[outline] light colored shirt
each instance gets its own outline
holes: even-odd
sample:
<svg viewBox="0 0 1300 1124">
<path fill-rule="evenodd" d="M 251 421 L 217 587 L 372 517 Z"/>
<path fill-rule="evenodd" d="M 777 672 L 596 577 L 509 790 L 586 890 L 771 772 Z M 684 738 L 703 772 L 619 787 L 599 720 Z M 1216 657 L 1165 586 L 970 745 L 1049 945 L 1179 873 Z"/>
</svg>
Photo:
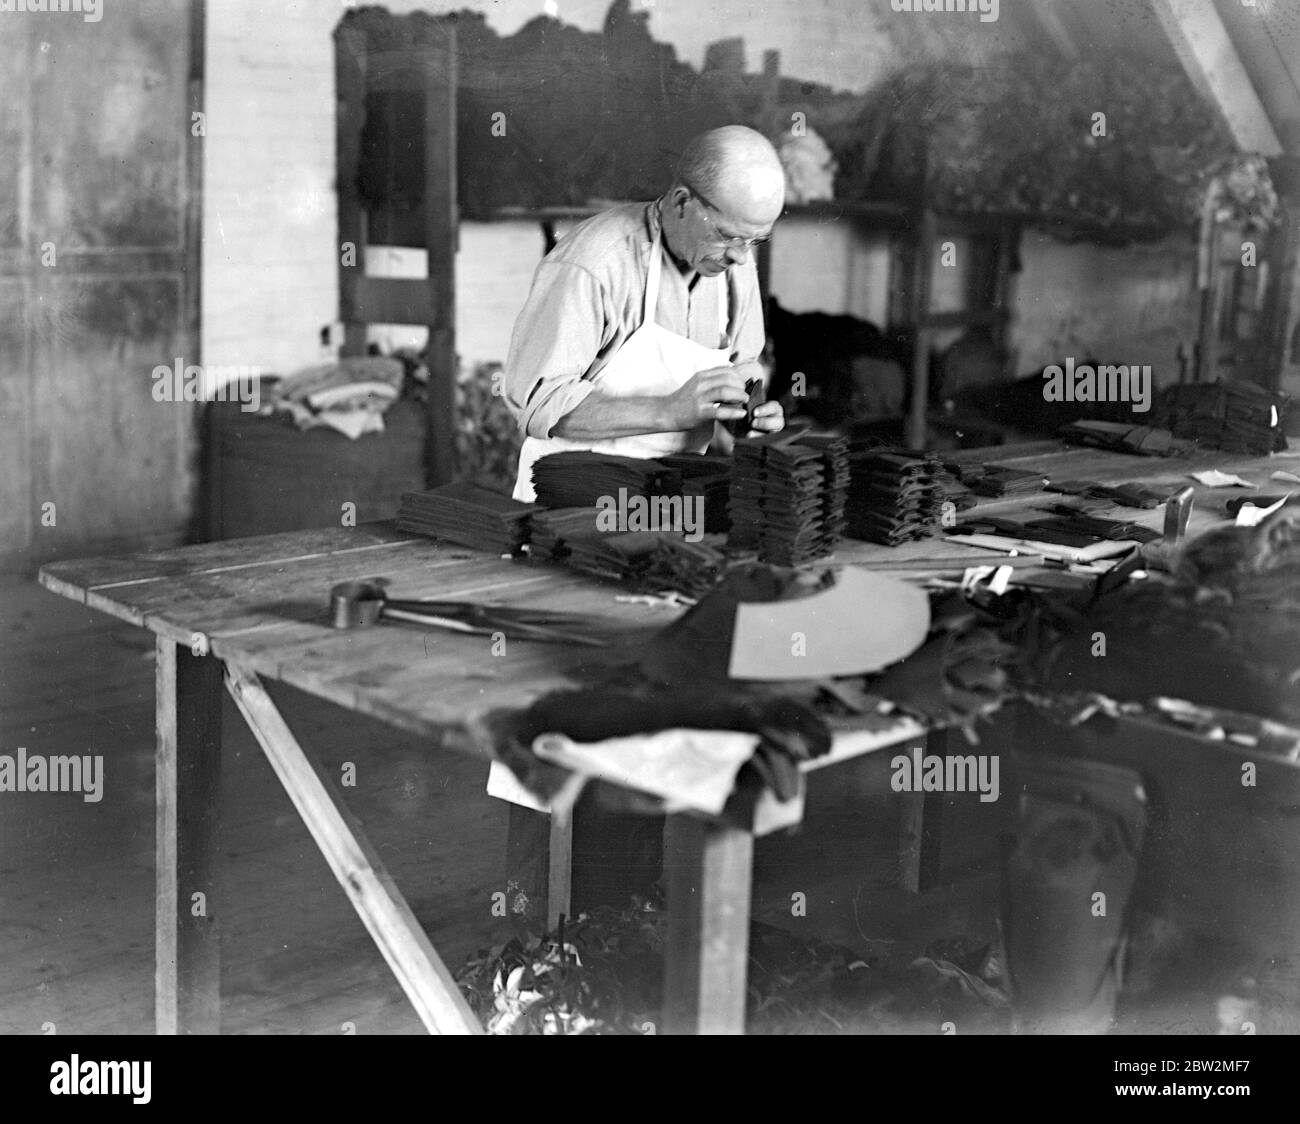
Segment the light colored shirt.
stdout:
<svg viewBox="0 0 1300 1124">
<path fill-rule="evenodd" d="M 650 251 L 660 226 L 655 202 L 621 205 L 586 220 L 571 230 L 539 264 L 526 302 L 515 323 L 505 369 L 504 394 L 525 435 L 548 438 L 555 424 L 579 405 L 595 388 L 591 381 L 641 323 Z M 655 323 L 710 348 L 730 347 L 733 363 L 757 359 L 764 347 L 765 333 L 756 266 L 752 257 L 714 278 L 682 273 L 665 244 Z M 719 323 L 719 287 L 726 285 L 728 325 Z"/>
</svg>

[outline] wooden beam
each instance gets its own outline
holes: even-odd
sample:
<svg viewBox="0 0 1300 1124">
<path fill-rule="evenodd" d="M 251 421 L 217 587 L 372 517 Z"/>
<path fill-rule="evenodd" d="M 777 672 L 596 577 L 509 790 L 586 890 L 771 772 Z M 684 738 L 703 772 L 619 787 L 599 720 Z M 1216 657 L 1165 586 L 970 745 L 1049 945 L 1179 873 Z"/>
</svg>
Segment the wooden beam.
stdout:
<svg viewBox="0 0 1300 1124">
<path fill-rule="evenodd" d="M 429 1032 L 443 1034 L 477 1034 L 483 1032 L 452 977 L 353 816 L 338 795 L 331 780 L 302 749 L 255 674 L 233 664 L 227 664 L 226 686 L 324 857 Z"/>
<path fill-rule="evenodd" d="M 215 879 L 221 736 L 221 664 L 213 657 L 192 655 L 191 650 L 160 636 L 156 640 L 156 856 L 155 1024 L 157 1034 L 219 1034 L 220 946 L 217 916 L 219 909 Z"/>
<path fill-rule="evenodd" d="M 681 814 L 669 816 L 665 828 L 665 870 L 667 881 L 668 927 L 665 951 L 664 1033 L 676 1034 L 740 1034 L 744 1032 L 752 872 L 753 836 L 746 831 Z"/>
<path fill-rule="evenodd" d="M 1222 115 L 1236 143 L 1242 151 L 1274 156 L 1282 152 L 1280 141 L 1220 16 L 1211 0 L 1150 0 L 1171 44 L 1193 83 L 1208 94 Z"/>
</svg>

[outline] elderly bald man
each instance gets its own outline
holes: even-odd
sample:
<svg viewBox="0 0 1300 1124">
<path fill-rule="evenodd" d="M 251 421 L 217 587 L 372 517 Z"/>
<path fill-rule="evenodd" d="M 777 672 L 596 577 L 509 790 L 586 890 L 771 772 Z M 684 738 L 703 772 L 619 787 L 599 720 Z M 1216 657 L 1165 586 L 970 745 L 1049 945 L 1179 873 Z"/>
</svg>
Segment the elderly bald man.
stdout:
<svg viewBox="0 0 1300 1124">
<path fill-rule="evenodd" d="M 763 376 L 758 361 L 766 336 L 752 249 L 766 240 L 784 205 L 784 172 L 774 148 L 760 133 L 737 125 L 703 133 L 686 146 L 672 187 L 654 202 L 622 205 L 586 220 L 567 234 L 538 267 L 528 299 L 515 324 L 505 372 L 505 396 L 524 434 L 514 498 L 533 502 L 531 467 L 538 458 L 565 449 L 593 450 L 646 459 L 683 451 L 704 452 L 712 440 L 728 441 L 717 424 L 746 417 L 746 380 Z M 754 411 L 752 432 L 778 432 L 785 424 L 780 404 L 768 401 Z"/>
</svg>

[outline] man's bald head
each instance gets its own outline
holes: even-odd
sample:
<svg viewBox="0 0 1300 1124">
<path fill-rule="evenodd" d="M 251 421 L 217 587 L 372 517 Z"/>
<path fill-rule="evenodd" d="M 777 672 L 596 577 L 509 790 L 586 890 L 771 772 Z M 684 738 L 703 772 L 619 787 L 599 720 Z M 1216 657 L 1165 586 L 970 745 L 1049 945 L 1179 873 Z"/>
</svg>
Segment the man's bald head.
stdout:
<svg viewBox="0 0 1300 1124">
<path fill-rule="evenodd" d="M 776 150 L 763 135 L 745 126 L 732 125 L 710 130 L 693 139 L 682 154 L 677 176 L 679 183 L 693 187 L 720 209 L 744 223 L 759 227 L 767 227 L 779 217 L 784 205 L 785 174 Z"/>
</svg>

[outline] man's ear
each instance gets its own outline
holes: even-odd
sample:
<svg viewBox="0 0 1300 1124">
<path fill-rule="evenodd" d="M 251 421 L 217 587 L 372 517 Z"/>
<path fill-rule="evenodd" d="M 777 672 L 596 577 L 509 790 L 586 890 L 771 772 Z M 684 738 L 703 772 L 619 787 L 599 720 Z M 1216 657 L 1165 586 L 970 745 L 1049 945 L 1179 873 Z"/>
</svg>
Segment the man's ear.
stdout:
<svg viewBox="0 0 1300 1124">
<path fill-rule="evenodd" d="M 684 218 L 685 207 L 691 196 L 689 189 L 682 185 L 676 185 L 669 193 L 668 202 L 679 218 Z"/>
</svg>

